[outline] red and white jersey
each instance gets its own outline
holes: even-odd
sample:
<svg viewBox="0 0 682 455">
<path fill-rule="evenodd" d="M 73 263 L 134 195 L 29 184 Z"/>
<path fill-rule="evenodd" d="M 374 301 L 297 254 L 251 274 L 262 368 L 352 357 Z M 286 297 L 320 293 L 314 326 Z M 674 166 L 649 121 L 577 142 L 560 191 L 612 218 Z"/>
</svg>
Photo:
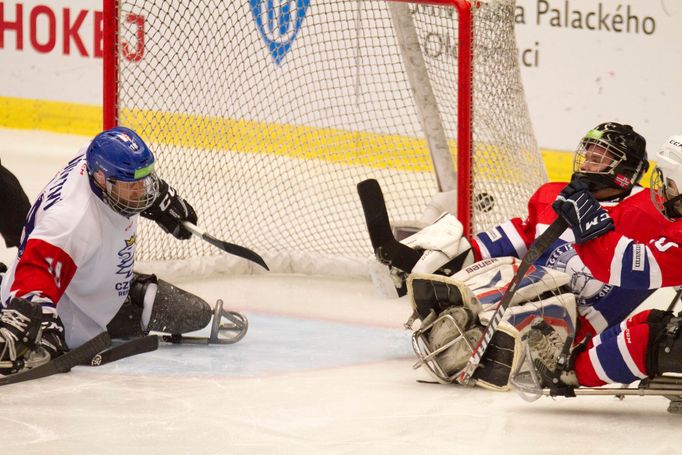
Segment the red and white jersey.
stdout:
<svg viewBox="0 0 682 455">
<path fill-rule="evenodd" d="M 535 263 L 568 273 L 572 277 L 569 285 L 577 300 L 580 317 L 580 322 L 576 340 L 588 333 L 595 334 L 623 321 L 641 302 L 653 292 L 646 287 L 635 289 L 626 289 L 619 284 L 608 282 L 610 258 L 607 262 L 585 261 L 583 255 L 578 255 L 574 244 L 575 238 L 570 227 L 541 256 Z M 544 184 L 534 193 L 528 204 L 528 217 L 524 220 L 514 218 L 488 231 L 477 234 L 471 240 L 476 260 L 506 256 L 523 257 L 531 243 L 558 217 L 551 206 L 566 183 L 555 182 Z M 614 221 L 616 232 L 641 242 L 647 242 L 653 238 L 658 238 L 666 225 L 670 224 L 655 208 L 651 202 L 648 190 L 636 186 L 628 197 L 612 202 L 601 202 L 602 207 L 608 212 Z M 607 251 L 595 249 L 595 254 L 606 256 Z"/>
<path fill-rule="evenodd" d="M 104 330 L 121 306 L 127 295 L 132 277 L 138 216 L 128 219 L 116 213 L 93 192 L 99 190 L 92 185 L 87 174 L 84 147 L 80 154 L 67 164 L 44 189 L 29 212 L 17 257 L 3 279 L 0 294 L 4 306 L 13 295 L 40 302 L 45 311 L 57 311 L 64 325 L 66 341 L 70 348 L 75 348 Z"/>
<path fill-rule="evenodd" d="M 667 221 L 661 229 L 648 238 L 634 237 L 618 227 L 613 231 L 576 247 L 578 253 L 586 264 L 594 271 L 594 276 L 603 281 L 620 287 L 632 289 L 657 289 L 661 287 L 682 285 L 682 221 Z"/>
</svg>

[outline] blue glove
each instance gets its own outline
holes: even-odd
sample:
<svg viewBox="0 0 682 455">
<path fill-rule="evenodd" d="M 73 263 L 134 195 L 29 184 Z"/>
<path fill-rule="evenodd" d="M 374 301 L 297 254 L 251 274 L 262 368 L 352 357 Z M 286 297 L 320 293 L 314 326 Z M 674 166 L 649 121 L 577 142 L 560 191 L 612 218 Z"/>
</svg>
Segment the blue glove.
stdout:
<svg viewBox="0 0 682 455">
<path fill-rule="evenodd" d="M 613 220 L 589 191 L 587 184 L 579 180 L 575 180 L 568 184 L 557 197 L 552 206 L 555 212 L 565 220 L 573 230 L 578 245 L 600 236 L 614 229 Z"/>
</svg>

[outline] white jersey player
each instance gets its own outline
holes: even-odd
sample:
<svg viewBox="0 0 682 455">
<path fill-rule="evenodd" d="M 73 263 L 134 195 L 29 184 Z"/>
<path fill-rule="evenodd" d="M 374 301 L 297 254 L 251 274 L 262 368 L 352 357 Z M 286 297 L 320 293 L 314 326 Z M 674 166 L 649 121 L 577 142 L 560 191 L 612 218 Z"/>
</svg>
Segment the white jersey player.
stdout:
<svg viewBox="0 0 682 455">
<path fill-rule="evenodd" d="M 53 357 L 78 346 L 109 327 L 112 336 L 137 335 L 145 329 L 182 333 L 188 331 L 185 323 L 174 325 L 165 314 L 168 300 L 174 301 L 178 307 L 199 305 L 199 315 L 188 328 L 196 330 L 208 324 L 212 313 L 208 304 L 151 276 L 138 276 L 133 270 L 139 214 L 154 220 L 166 231 L 181 239 L 188 239 L 192 234 L 181 225 L 183 221 L 197 222 L 197 217 L 191 206 L 174 192 L 154 171 L 155 159 L 151 151 L 138 135 L 130 129 L 118 127 L 99 134 L 50 181 L 36 200 L 28 214 L 17 256 L 2 280 L 0 295 L 3 306 L 9 306 L 10 310 L 3 310 L 2 321 L 15 329 L 13 336 L 8 336 L 0 323 L 0 346 L 4 345 L 0 361 L 8 360 L 10 368 L 0 369 L 0 373 L 13 372 L 21 368 L 21 357 L 13 343 L 25 333 L 32 333 L 41 339 L 31 339 L 23 351 L 41 349 Z M 155 306 L 156 291 L 174 296 Z M 110 324 L 118 313 L 121 324 Z M 43 331 L 35 332 L 36 319 Z M 12 317 L 5 322 L 5 315 L 11 313 Z"/>
</svg>

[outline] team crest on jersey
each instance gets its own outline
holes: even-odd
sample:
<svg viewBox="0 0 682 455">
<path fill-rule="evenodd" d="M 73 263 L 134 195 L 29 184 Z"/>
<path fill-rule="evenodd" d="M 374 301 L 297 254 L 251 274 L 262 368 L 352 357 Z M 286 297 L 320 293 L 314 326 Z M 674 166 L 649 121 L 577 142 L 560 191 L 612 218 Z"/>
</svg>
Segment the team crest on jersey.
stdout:
<svg viewBox="0 0 682 455">
<path fill-rule="evenodd" d="M 126 296 L 129 290 L 129 286 L 132 278 L 134 261 L 134 254 L 136 239 L 136 235 L 132 235 L 129 239 L 124 239 L 125 245 L 122 249 L 117 252 L 117 269 L 116 274 L 120 275 L 124 278 L 115 284 L 115 288 L 119 296 Z"/>
<path fill-rule="evenodd" d="M 573 243 L 566 243 L 553 250 L 546 261 L 546 265 L 550 268 L 564 272 L 571 276 L 569 287 L 576 296 L 577 301 L 579 305 L 590 305 L 609 294 L 614 287 L 604 283 L 593 277 L 592 273 L 587 266 L 585 266 L 573 247 Z"/>
<path fill-rule="evenodd" d="M 281 63 L 293 44 L 300 30 L 311 0 L 298 0 L 294 1 L 288 0 L 248 0 L 258 29 L 272 57 L 277 65 Z"/>
</svg>

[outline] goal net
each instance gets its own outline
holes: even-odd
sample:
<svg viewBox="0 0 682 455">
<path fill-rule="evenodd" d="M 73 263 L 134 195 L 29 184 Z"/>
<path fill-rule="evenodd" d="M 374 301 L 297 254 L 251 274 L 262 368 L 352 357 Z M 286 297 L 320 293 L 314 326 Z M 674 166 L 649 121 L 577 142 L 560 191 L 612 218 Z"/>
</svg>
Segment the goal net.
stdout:
<svg viewBox="0 0 682 455">
<path fill-rule="evenodd" d="M 199 225 L 214 236 L 253 249 L 264 257 L 273 270 L 312 273 L 364 274 L 362 264 L 372 252 L 355 184 L 367 178 L 376 178 L 382 185 L 392 223 L 420 223 L 433 196 L 438 192 L 472 232 L 483 230 L 513 216 L 524 216 L 529 195 L 547 179 L 528 116 L 519 70 L 514 31 L 514 4 L 510 0 L 470 4 L 463 0 L 432 0 L 441 5 L 370 0 L 260 0 L 238 1 L 206 0 L 105 0 L 105 129 L 120 124 L 137 130 L 156 154 L 158 171 L 199 213 Z M 138 261 L 188 260 L 195 266 L 244 272 L 252 267 L 199 240 L 177 241 L 146 220 L 140 226 L 137 254 Z"/>
</svg>

